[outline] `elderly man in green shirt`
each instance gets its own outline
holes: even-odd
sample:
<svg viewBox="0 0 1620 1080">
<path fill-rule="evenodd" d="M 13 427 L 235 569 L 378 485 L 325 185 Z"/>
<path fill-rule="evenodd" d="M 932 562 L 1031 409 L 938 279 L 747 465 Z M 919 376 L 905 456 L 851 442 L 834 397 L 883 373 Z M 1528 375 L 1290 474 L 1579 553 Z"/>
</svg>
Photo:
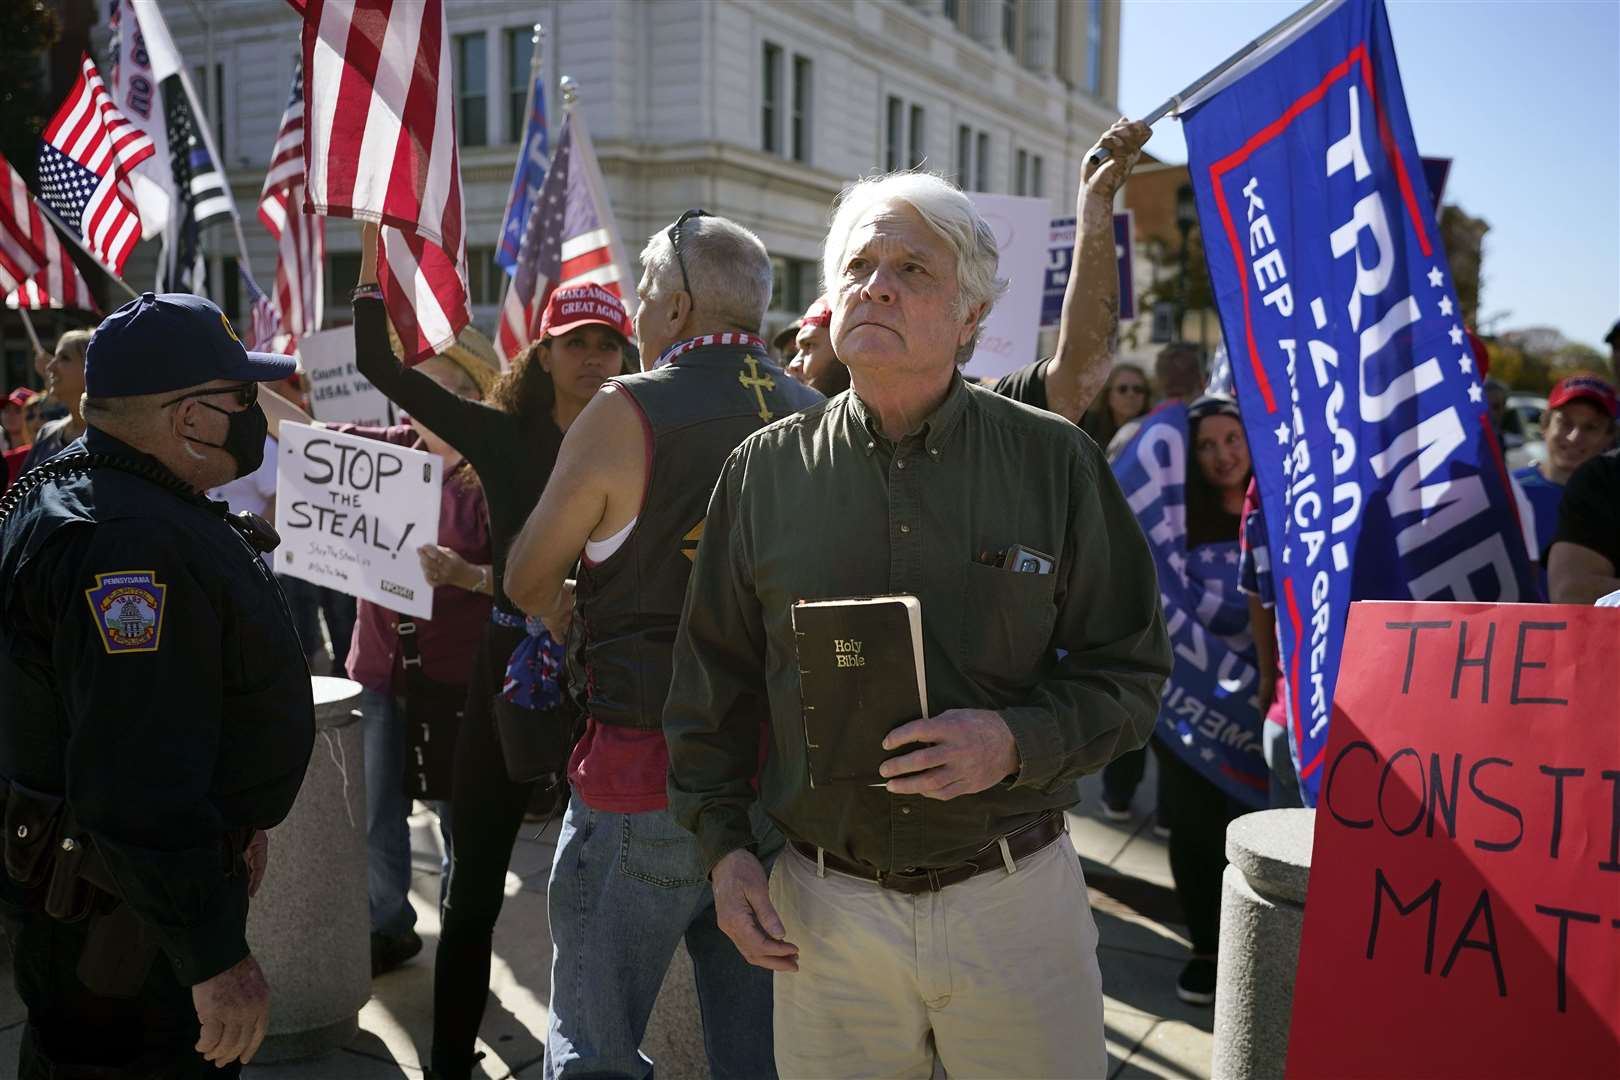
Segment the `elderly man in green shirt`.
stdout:
<svg viewBox="0 0 1620 1080">
<path fill-rule="evenodd" d="M 903 173 L 858 182 L 842 195 L 823 254 L 836 350 L 852 371 L 852 391 L 759 431 L 731 454 L 714 493 L 686 598 L 663 721 L 671 757 L 670 808 L 696 834 L 713 882 L 719 924 L 749 961 L 774 971 L 776 1065 L 783 1076 L 929 1076 L 938 1062 L 953 1076 L 1093 1076 L 1106 1070 L 1096 933 L 1077 856 L 1066 838 L 1064 811 L 1078 800 L 1078 778 L 1147 740 L 1171 661 L 1153 564 L 1144 538 L 1099 449 L 1074 424 L 970 385 L 958 374 L 1000 289 L 992 232 L 958 188 L 934 176 Z M 889 752 L 880 786 L 809 784 L 791 606 L 799 600 L 866 596 L 907 592 L 921 601 L 928 702 L 940 713 L 873 735 Z M 1103 138 L 1115 157 L 1088 175 L 1080 196 L 1107 204 L 1147 135 L 1144 126 L 1121 122 Z M 790 841 L 768 877 L 753 850 L 747 810 L 757 798 Z M 997 554 L 1018 545 L 1051 555 L 1037 574 L 996 566 Z"/>
</svg>

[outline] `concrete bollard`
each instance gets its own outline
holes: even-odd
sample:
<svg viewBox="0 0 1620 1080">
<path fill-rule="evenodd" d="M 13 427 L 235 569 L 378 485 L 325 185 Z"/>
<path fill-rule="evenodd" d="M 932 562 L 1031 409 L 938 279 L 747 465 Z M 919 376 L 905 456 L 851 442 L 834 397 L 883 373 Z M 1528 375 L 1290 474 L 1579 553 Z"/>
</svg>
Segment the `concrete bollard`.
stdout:
<svg viewBox="0 0 1620 1080">
<path fill-rule="evenodd" d="M 353 709 L 362 687 L 348 679 L 316 676 L 312 678 L 316 712 L 316 737 L 308 769 L 294 806 L 285 821 L 270 833 L 269 861 L 265 879 L 250 907 L 246 936 L 271 988 L 270 1030 L 254 1063 L 273 1063 L 330 1052 L 348 1043 L 358 1031 L 357 1014 L 370 998 L 369 915 L 367 897 L 366 808 L 362 730 Z"/>
<path fill-rule="evenodd" d="M 1211 1076 L 1213 1080 L 1283 1080 L 1293 995 L 1304 917 L 1304 904 L 1310 871 L 1315 811 L 1306 809 L 1277 809 L 1248 814 L 1234 820 L 1227 829 L 1226 852 L 1229 863 L 1224 874 Z"/>
</svg>

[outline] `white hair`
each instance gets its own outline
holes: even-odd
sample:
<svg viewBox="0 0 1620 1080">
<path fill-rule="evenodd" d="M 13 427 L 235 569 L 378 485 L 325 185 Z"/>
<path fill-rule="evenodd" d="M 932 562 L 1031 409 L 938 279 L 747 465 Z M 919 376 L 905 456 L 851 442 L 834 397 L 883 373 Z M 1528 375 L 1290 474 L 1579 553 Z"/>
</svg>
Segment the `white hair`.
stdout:
<svg viewBox="0 0 1620 1080">
<path fill-rule="evenodd" d="M 694 308 L 716 321 L 753 333 L 760 333 L 771 296 L 774 281 L 768 251 L 755 233 L 730 219 L 713 215 L 690 219 L 682 225 L 682 253 Z M 641 253 L 647 299 L 683 288 L 680 266 L 666 228 L 654 232 Z"/>
<path fill-rule="evenodd" d="M 903 203 L 915 210 L 928 226 L 950 243 L 957 256 L 958 299 L 952 317 L 960 319 L 973 310 L 983 308 L 973 339 L 958 351 L 958 364 L 971 356 L 990 310 L 1007 288 L 1007 281 L 996 276 L 999 258 L 995 235 L 968 198 L 955 184 L 938 174 L 907 170 L 863 178 L 846 187 L 836 200 L 823 252 L 822 281 L 824 295 L 834 296 L 851 233 L 867 212 L 881 206 Z"/>
</svg>

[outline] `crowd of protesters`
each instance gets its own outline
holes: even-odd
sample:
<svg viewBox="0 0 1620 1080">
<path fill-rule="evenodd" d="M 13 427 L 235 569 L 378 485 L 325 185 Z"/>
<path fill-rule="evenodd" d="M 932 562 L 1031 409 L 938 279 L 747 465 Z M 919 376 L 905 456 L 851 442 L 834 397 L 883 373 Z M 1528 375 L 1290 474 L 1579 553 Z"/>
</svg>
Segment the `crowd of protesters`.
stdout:
<svg viewBox="0 0 1620 1080">
<path fill-rule="evenodd" d="M 546 1076 L 651 1075 L 640 1045 L 669 959 L 683 939 L 695 965 L 710 1066 L 716 1076 L 866 1072 L 1050 1075 L 1100 1071 L 1104 1057 L 1096 930 L 1064 825 L 1081 773 L 1103 772 L 1102 816 L 1128 822 L 1152 745 L 1158 775 L 1156 815 L 1192 946 L 1176 990 L 1189 1003 L 1213 1002 L 1225 825 L 1245 809 L 1151 735 L 1171 659 L 1150 558 L 1109 467 L 1155 408 L 1186 410 L 1185 549 L 1241 544 L 1242 640 L 1257 669 L 1273 806 L 1297 805 L 1263 517 L 1237 402 L 1206 390 L 1201 351 L 1178 341 L 1160 350 L 1151 371 L 1114 357 L 1112 312 L 1081 295 L 1113 265 L 1086 221 L 1110 207 L 1147 130 L 1122 121 L 1101 140 L 1117 156 L 1081 183 L 1076 265 L 1054 354 L 982 387 L 959 372 L 999 291 L 994 244 L 970 201 L 945 180 L 911 172 L 858 182 L 841 198 L 826 242 L 823 295 L 768 345 L 759 337 L 772 283 L 766 248 L 742 224 L 694 210 L 648 240 L 634 320 L 612 292 L 590 285 L 557 290 L 532 343 L 503 370 L 476 331 L 415 368 L 396 359 L 376 281 L 376 228 L 367 227 L 352 301 L 358 369 L 409 417 L 397 426 L 335 428 L 444 458 L 438 539 L 416 552 L 435 595 L 429 621 L 283 577 L 306 653 L 359 682 L 365 739 L 372 970 L 381 977 L 422 950 L 409 895 L 412 799 L 437 815 L 444 859 L 434 986 L 432 1076 L 471 1076 L 510 853 L 524 818 L 563 818 L 548 898 L 553 952 Z M 825 790 L 807 785 L 788 607 L 793 598 L 916 593 L 925 606 L 929 716 L 884 741 L 896 750 L 877 789 Z M 1620 590 L 1615 389 L 1595 373 L 1559 381 L 1542 416 L 1546 458 L 1513 474 L 1521 524 L 1545 599 L 1594 603 Z M 81 437 L 87 331 L 69 331 L 44 364 L 45 393 L 17 388 L 0 405 L 8 483 Z M 311 421 L 296 378 L 260 392 L 270 422 L 262 467 L 209 494 L 271 518 L 280 424 Z M 1049 569 L 1026 580 L 960 554 L 1018 544 L 1048 552 Z M 412 726 L 455 716 L 455 740 L 441 760 L 407 764 Z M 821 499 L 841 510 L 804 530 L 803 509 Z"/>
</svg>

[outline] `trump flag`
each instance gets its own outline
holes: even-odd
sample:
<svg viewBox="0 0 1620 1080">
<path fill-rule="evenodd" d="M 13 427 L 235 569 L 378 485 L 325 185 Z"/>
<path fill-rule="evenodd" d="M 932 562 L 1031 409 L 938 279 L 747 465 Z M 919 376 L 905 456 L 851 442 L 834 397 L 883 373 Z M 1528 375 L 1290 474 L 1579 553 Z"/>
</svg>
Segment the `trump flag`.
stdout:
<svg viewBox="0 0 1620 1080">
<path fill-rule="evenodd" d="M 1385 9 L 1381 0 L 1337 0 L 1322 6 L 1181 106 L 1204 243 L 1271 540 L 1289 708 L 1303 794 L 1315 804 L 1350 600 L 1511 601 L 1536 595 L 1501 456 L 1487 420 L 1481 374 L 1474 364 L 1407 113 Z"/>
</svg>

